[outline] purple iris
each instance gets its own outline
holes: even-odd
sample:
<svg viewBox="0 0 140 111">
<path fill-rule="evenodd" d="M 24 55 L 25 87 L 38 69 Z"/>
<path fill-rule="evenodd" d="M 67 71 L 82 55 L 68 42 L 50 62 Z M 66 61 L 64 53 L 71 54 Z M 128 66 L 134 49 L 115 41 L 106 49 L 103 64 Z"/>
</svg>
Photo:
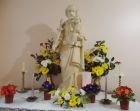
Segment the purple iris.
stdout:
<svg viewBox="0 0 140 111">
<path fill-rule="evenodd" d="M 54 84 L 49 83 L 49 81 L 45 81 L 42 85 L 43 88 L 49 90 L 49 91 L 54 89 L 55 88 Z"/>
<path fill-rule="evenodd" d="M 100 92 L 100 87 L 96 84 L 89 84 L 87 85 L 82 88 L 82 89 L 86 91 L 88 93 L 96 94 Z"/>
</svg>

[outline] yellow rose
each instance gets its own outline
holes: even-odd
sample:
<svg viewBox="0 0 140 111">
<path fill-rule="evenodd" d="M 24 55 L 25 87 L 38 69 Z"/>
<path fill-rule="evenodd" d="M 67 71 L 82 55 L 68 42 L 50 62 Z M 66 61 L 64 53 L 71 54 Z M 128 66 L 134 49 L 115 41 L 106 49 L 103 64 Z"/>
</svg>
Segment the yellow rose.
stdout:
<svg viewBox="0 0 140 111">
<path fill-rule="evenodd" d="M 93 60 L 93 56 L 89 56 L 91 55 L 88 56 L 85 58 L 88 63 L 92 63 L 94 59 Z"/>
<path fill-rule="evenodd" d="M 43 48 L 44 49 L 40 49 L 42 50 L 40 51 L 42 56 L 45 57 L 49 54 L 48 53 L 47 49 Z"/>
<path fill-rule="evenodd" d="M 39 70 L 39 72 L 40 72 L 44 75 L 46 75 L 49 71 L 49 69 L 45 67 L 42 66 Z"/>
<path fill-rule="evenodd" d="M 81 103 L 81 99 L 79 98 L 77 98 L 77 104 L 79 105 Z"/>
<path fill-rule="evenodd" d="M 108 52 L 108 47 L 103 45 L 99 46 L 100 50 L 101 48 L 103 52 L 106 53 Z"/>
<path fill-rule="evenodd" d="M 68 88 L 68 92 L 74 92 L 75 88 L 72 86 Z"/>
<path fill-rule="evenodd" d="M 62 98 L 59 98 L 57 101 L 57 103 L 60 105 L 64 103 L 62 102 L 64 102 Z"/>
<path fill-rule="evenodd" d="M 64 98 L 67 93 L 67 91 L 63 91 L 61 94 L 62 98 L 63 96 Z"/>
<path fill-rule="evenodd" d="M 104 63 L 103 62 L 102 66 L 105 70 L 109 68 L 108 64 Z"/>
<path fill-rule="evenodd" d="M 77 98 L 73 93 L 71 96 L 71 99 L 77 99 Z"/>
<path fill-rule="evenodd" d="M 77 103 L 75 99 L 71 99 L 69 102 L 69 106 L 74 107 L 75 107 Z"/>
<path fill-rule="evenodd" d="M 92 72 L 96 74 L 98 76 L 99 76 L 103 75 L 104 71 L 104 68 L 99 66 L 95 67 L 93 67 L 92 70 Z"/>
</svg>

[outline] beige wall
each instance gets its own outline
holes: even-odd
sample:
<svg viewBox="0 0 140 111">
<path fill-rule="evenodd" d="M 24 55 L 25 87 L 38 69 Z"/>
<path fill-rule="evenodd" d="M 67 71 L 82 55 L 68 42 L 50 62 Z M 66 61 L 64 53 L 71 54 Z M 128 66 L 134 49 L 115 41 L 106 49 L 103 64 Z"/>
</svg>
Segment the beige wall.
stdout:
<svg viewBox="0 0 140 111">
<path fill-rule="evenodd" d="M 39 42 L 45 42 L 48 38 L 53 37 L 55 38 L 57 34 L 56 28 L 58 27 L 60 18 L 65 18 L 64 13 L 66 6 L 72 3 L 79 9 L 79 14 L 82 20 L 83 25 L 83 29 L 88 40 L 85 47 L 90 48 L 92 47 L 96 40 L 105 40 L 110 47 L 110 55 L 114 56 L 121 61 L 122 61 L 121 70 L 125 75 L 123 79 L 123 84 L 132 87 L 136 93 L 137 100 L 140 100 L 139 77 L 140 72 L 139 68 L 140 64 L 140 48 L 139 50 L 140 44 L 139 45 L 140 37 L 140 0 L 72 0 L 11 0 L 0 0 L 0 86 L 9 82 L 13 82 L 20 87 L 21 85 L 21 66 L 23 61 L 25 61 L 27 70 L 26 77 L 26 87 L 31 87 L 31 76 L 34 71 L 34 60 L 30 57 L 30 53 L 36 53 L 39 49 Z M 114 89 L 118 84 L 118 71 L 117 69 L 110 74 L 109 89 L 110 90 Z M 39 83 L 36 82 L 36 87 L 40 86 L 40 85 L 43 80 Z"/>
</svg>

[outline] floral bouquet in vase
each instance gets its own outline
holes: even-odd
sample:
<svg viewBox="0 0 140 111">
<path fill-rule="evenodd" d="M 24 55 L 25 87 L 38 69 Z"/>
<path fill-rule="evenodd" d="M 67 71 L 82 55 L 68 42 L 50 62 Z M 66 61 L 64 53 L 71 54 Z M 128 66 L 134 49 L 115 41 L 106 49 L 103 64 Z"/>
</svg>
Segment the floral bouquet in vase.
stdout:
<svg viewBox="0 0 140 111">
<path fill-rule="evenodd" d="M 54 104 L 57 104 L 65 108 L 72 107 L 83 107 L 83 102 L 82 104 L 80 92 L 77 92 L 74 87 L 69 87 L 68 89 L 61 92 L 60 90 L 57 90 L 54 96 Z"/>
<path fill-rule="evenodd" d="M 117 101 L 120 101 L 120 108 L 124 110 L 128 110 L 129 108 L 129 101 L 135 101 L 134 97 L 135 95 L 132 90 L 132 89 L 126 86 L 118 86 L 120 87 L 116 88 L 117 89 L 113 92 L 112 97 L 117 99 Z"/>
<path fill-rule="evenodd" d="M 91 72 L 92 76 L 92 77 L 95 81 L 93 82 L 96 82 L 96 79 L 101 78 L 99 77 L 106 76 L 109 72 L 109 71 L 114 69 L 116 64 L 115 60 L 114 62 L 114 58 L 113 56 L 110 60 L 107 56 L 108 51 L 108 47 L 105 45 L 105 41 L 96 41 L 96 44 L 93 46 L 95 47 L 90 50 L 85 51 L 85 71 Z"/>
<path fill-rule="evenodd" d="M 39 54 L 31 54 L 31 55 L 36 61 L 36 66 L 37 72 L 35 74 L 36 80 L 38 81 L 42 75 L 46 75 L 50 77 L 52 82 L 52 75 L 56 75 L 60 73 L 61 72 L 60 61 L 60 55 L 59 53 L 52 50 L 53 42 L 53 40 L 48 40 L 48 42 L 46 43 L 41 43 L 40 46 L 41 46 L 41 50 Z"/>
<path fill-rule="evenodd" d="M 39 90 L 44 91 L 44 100 L 50 100 L 51 98 L 51 93 L 54 92 L 55 88 L 56 89 L 54 84 L 52 83 L 50 83 L 52 82 L 48 80 L 46 81 L 42 84 L 42 88 Z"/>
<path fill-rule="evenodd" d="M 100 92 L 100 86 L 96 84 L 88 84 L 82 88 L 86 93 L 86 94 L 90 100 L 91 103 L 95 103 L 95 99 L 96 95 Z"/>
<path fill-rule="evenodd" d="M 15 85 L 11 84 L 7 84 L 9 85 L 2 86 L 1 91 L 0 89 L 0 94 L 3 96 L 5 96 L 5 103 L 13 103 L 14 94 L 16 93 L 16 89 Z"/>
</svg>

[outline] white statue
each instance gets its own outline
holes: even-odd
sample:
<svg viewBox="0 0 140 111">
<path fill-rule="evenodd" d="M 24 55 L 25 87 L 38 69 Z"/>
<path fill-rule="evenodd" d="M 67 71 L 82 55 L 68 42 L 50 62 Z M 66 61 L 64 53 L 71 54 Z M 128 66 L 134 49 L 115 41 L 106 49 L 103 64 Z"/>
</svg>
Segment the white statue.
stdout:
<svg viewBox="0 0 140 111">
<path fill-rule="evenodd" d="M 66 89 L 70 86 L 75 86 L 76 88 L 80 88 L 82 83 L 81 73 L 84 68 L 84 52 L 83 47 L 85 39 L 85 38 L 81 32 L 81 19 L 78 17 L 76 8 L 74 6 L 70 5 L 66 8 L 65 12 L 66 16 L 68 19 L 64 22 L 60 21 L 60 26 L 58 30 L 60 33 L 60 34 L 53 47 L 54 47 L 55 50 L 60 51 L 61 59 L 62 77 L 63 81 L 61 85 L 60 84 L 60 88 Z"/>
</svg>

